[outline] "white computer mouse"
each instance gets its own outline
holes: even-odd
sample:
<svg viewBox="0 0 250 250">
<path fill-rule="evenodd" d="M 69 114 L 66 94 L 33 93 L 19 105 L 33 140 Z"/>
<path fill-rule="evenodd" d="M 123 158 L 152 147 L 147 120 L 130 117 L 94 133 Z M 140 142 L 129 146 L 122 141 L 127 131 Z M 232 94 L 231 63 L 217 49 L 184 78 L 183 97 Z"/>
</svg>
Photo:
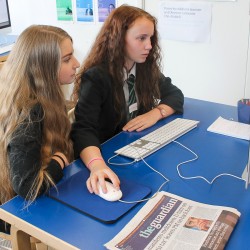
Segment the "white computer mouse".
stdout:
<svg viewBox="0 0 250 250">
<path fill-rule="evenodd" d="M 117 190 L 113 185 L 113 184 L 107 181 L 105 181 L 107 189 L 107 191 L 108 192 L 104 193 L 103 192 L 100 185 L 99 184 L 98 182 L 99 194 L 97 195 L 104 199 L 108 201 L 115 201 L 119 200 L 122 196 L 122 192 L 121 190 Z"/>
</svg>

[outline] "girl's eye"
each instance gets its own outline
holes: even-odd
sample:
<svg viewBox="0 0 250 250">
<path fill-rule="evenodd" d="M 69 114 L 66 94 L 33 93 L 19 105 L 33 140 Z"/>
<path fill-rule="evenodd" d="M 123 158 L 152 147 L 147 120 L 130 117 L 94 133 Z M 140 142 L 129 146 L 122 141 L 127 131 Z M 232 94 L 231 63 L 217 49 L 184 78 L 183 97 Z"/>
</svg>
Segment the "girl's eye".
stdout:
<svg viewBox="0 0 250 250">
<path fill-rule="evenodd" d="M 69 62 L 71 58 L 69 57 L 67 57 L 62 60 L 65 62 Z"/>
</svg>

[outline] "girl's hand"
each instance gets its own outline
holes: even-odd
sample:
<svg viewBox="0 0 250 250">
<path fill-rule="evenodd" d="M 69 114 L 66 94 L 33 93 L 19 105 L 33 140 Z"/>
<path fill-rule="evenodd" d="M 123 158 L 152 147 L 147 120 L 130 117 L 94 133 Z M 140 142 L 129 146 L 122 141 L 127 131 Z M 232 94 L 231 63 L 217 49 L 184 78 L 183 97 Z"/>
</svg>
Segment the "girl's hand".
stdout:
<svg viewBox="0 0 250 250">
<path fill-rule="evenodd" d="M 96 161 L 91 164 L 90 171 L 90 176 L 87 181 L 86 184 L 88 189 L 90 193 L 93 193 L 98 194 L 99 192 L 97 184 L 99 182 L 102 189 L 104 193 L 108 192 L 105 184 L 105 179 L 109 179 L 113 184 L 116 189 L 119 190 L 120 188 L 120 181 L 116 174 L 106 165 L 104 161 Z"/>
<path fill-rule="evenodd" d="M 128 131 L 130 132 L 135 131 L 139 132 L 155 124 L 158 120 L 162 118 L 162 116 L 159 110 L 158 109 L 154 109 L 142 115 L 140 115 L 131 120 L 123 127 L 123 131 Z"/>
<path fill-rule="evenodd" d="M 160 104 L 160 105 L 146 113 L 142 115 L 140 115 L 131 120 L 123 127 L 123 131 L 128 131 L 130 132 L 135 131 L 139 132 L 145 129 L 150 127 L 155 124 L 155 123 L 161 119 L 166 117 L 174 113 L 175 111 L 170 107 L 164 104 Z"/>
</svg>

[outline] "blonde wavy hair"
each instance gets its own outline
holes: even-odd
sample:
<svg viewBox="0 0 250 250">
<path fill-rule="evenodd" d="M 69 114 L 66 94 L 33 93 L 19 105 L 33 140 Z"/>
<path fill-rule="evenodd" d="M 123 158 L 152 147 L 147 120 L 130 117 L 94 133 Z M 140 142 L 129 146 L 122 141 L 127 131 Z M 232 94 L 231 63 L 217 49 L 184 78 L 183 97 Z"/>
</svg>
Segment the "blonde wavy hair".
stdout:
<svg viewBox="0 0 250 250">
<path fill-rule="evenodd" d="M 0 75 L 0 101 L 1 99 L 0 111 L 0 203 L 4 203 L 14 196 L 14 191 L 11 184 L 11 178 L 16 178 L 10 175 L 10 169 L 7 148 L 13 137 L 15 130 L 26 121 L 30 121 L 30 112 L 34 105 L 39 104 L 44 112 L 43 123 L 41 157 L 42 166 L 40 171 L 34 182 L 33 186 L 26 198 L 31 201 L 36 198 L 43 183 L 46 183 L 47 187 L 54 185 L 53 181 L 46 171 L 47 165 L 50 161 L 53 154 L 57 151 L 63 152 L 70 161 L 73 157 L 72 146 L 69 135 L 71 126 L 67 116 L 64 97 L 60 86 L 59 77 L 59 73 L 61 62 L 61 52 L 60 45 L 64 39 L 68 38 L 72 40 L 70 36 L 65 31 L 60 28 L 46 25 L 32 25 L 22 32 L 18 39 L 2 69 Z"/>
</svg>

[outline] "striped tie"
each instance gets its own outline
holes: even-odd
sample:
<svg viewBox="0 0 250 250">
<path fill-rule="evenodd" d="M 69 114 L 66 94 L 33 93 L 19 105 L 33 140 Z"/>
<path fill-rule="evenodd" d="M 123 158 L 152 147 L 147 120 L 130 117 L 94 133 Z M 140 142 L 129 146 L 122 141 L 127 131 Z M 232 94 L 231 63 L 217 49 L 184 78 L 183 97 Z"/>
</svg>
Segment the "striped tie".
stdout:
<svg viewBox="0 0 250 250">
<path fill-rule="evenodd" d="M 129 108 L 132 104 L 136 103 L 136 99 L 135 90 L 135 76 L 132 74 L 130 74 L 128 79 L 127 80 L 128 87 L 129 93 L 129 106 L 128 104 Z M 137 112 L 135 111 L 137 110 L 134 111 L 130 113 L 129 114 L 129 119 L 131 119 L 135 117 Z"/>
</svg>

